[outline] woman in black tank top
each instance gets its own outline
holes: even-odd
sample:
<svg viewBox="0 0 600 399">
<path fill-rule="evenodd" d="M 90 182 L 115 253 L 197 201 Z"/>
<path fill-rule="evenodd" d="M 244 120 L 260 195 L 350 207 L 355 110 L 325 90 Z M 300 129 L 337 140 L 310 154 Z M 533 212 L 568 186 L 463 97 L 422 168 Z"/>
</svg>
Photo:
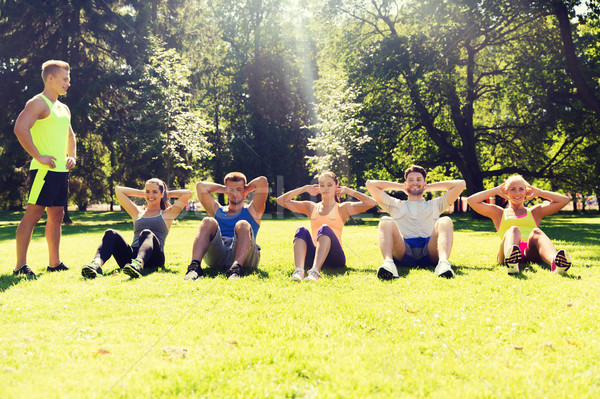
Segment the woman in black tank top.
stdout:
<svg viewBox="0 0 600 399">
<path fill-rule="evenodd" d="M 112 255 L 123 272 L 133 278 L 140 277 L 144 271 L 151 271 L 164 266 L 164 244 L 172 223 L 186 205 L 191 195 L 190 190 L 185 189 L 168 191 L 164 182 L 156 178 L 152 178 L 146 182 L 144 190 L 118 186 L 115 191 L 122 208 L 132 217 L 134 224 L 134 238 L 130 246 L 117 230 L 107 229 L 98 248 L 94 259 L 82 268 L 82 275 L 86 278 L 94 278 L 102 273 L 102 266 Z M 143 197 L 146 202 L 146 208 L 138 207 L 129 197 Z M 178 198 L 172 206 L 169 202 L 169 198 Z"/>
</svg>

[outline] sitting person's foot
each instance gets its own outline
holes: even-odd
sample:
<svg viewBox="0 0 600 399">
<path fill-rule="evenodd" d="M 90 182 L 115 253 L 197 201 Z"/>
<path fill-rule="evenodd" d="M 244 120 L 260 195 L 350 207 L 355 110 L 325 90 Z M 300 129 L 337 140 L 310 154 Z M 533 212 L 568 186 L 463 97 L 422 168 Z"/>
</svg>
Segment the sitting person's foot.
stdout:
<svg viewBox="0 0 600 399">
<path fill-rule="evenodd" d="M 62 262 L 61 261 L 58 265 L 53 267 L 49 266 L 47 268 L 47 272 L 54 272 L 63 271 L 67 271 L 69 270 L 67 266 Z"/>
<path fill-rule="evenodd" d="M 397 268 L 393 260 L 385 259 L 377 271 L 377 278 L 384 280 L 390 280 L 399 277 Z"/>
<path fill-rule="evenodd" d="M 301 282 L 304 278 L 304 270 L 299 268 L 296 268 L 294 272 L 293 272 L 291 276 L 290 281 Z"/>
<path fill-rule="evenodd" d="M 192 280 L 196 280 L 204 277 L 204 272 L 201 267 L 201 262 L 197 260 L 192 260 L 190 264 L 187 269 L 186 275 L 184 276 L 184 280 L 188 281 Z"/>
<path fill-rule="evenodd" d="M 132 278 L 138 278 L 142 276 L 142 272 L 143 268 L 142 262 L 138 259 L 132 259 L 130 263 L 125 264 L 123 268 L 123 272 Z"/>
<path fill-rule="evenodd" d="M 440 260 L 437 265 L 434 272 L 435 276 L 440 277 L 450 278 L 454 277 L 454 273 L 448 260 Z"/>
<path fill-rule="evenodd" d="M 303 281 L 310 282 L 316 281 L 320 278 L 320 274 L 317 270 L 311 269 L 308 271 L 308 275 L 309 276 L 305 277 Z"/>
<path fill-rule="evenodd" d="M 242 266 L 236 261 L 234 261 L 234 262 L 231 266 L 227 272 L 227 275 L 228 279 L 232 280 L 236 280 L 242 276 Z"/>
<path fill-rule="evenodd" d="M 519 246 L 514 245 L 505 251 L 504 265 L 506 266 L 508 274 L 515 274 L 519 273 L 519 264 L 522 259 L 522 255 Z"/>
<path fill-rule="evenodd" d="M 27 278 L 34 278 L 36 277 L 35 273 L 31 270 L 27 264 L 26 264 L 17 269 L 12 272 L 16 276 L 23 276 Z"/>
<path fill-rule="evenodd" d="M 83 266 L 81 272 L 83 277 L 86 278 L 93 279 L 99 275 L 102 275 L 102 271 L 101 266 L 95 261 L 97 260 L 93 260 L 88 264 Z"/>
<path fill-rule="evenodd" d="M 552 263 L 551 270 L 559 274 L 564 274 L 571 266 L 571 260 L 570 256 L 566 250 L 562 249 L 557 252 L 557 253 Z"/>
</svg>

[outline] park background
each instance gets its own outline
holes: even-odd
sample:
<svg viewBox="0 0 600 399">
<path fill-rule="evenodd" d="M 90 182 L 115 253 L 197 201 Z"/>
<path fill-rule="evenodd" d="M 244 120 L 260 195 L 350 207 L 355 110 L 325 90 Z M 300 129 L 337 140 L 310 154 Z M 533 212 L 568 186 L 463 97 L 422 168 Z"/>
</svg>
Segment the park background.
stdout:
<svg viewBox="0 0 600 399">
<path fill-rule="evenodd" d="M 0 1 L 0 250 L 0 398 L 259 397 L 478 397 L 597 397 L 600 393 L 599 297 L 600 219 L 594 212 L 564 212 L 544 219 L 541 226 L 557 245 L 570 251 L 575 265 L 565 277 L 550 272 L 544 265 L 528 264 L 520 275 L 511 277 L 494 262 L 498 241 L 491 222 L 453 213 L 455 239 L 451 261 L 458 275 L 452 280 L 435 278 L 429 269 L 403 269 L 399 280 L 380 282 L 374 274 L 382 259 L 376 241 L 377 215 L 361 215 L 343 230 L 349 268 L 340 274 L 325 273 L 316 285 L 289 283 L 293 263 L 291 242 L 295 229 L 309 221 L 278 212 L 272 200 L 278 192 L 309 183 L 318 171 L 331 168 L 343 177 L 343 183 L 361 188 L 369 177 L 402 181 L 402 171 L 413 162 L 427 167 L 431 180 L 464 178 L 468 194 L 498 184 L 507 174 L 520 173 L 540 187 L 587 197 L 598 193 L 599 149 L 600 8 L 597 1 L 286 0 L 178 0 L 116 1 L 112 0 Z M 105 229 L 113 228 L 130 237 L 133 229 L 127 213 L 111 210 L 115 185 L 140 186 L 148 177 L 158 176 L 175 189 L 205 179 L 220 181 L 230 169 L 267 177 L 273 190 L 258 240 L 264 251 L 259 270 L 233 283 L 209 269 L 208 278 L 189 284 L 182 281 L 202 211 L 184 211 L 173 226 L 166 246 L 167 268 L 134 281 L 121 274 L 113 261 L 107 262 L 105 279 L 82 280 L 79 267 L 90 259 Z M 27 100 L 41 91 L 40 65 L 52 57 L 70 62 L 72 85 L 63 100 L 71 109 L 78 142 L 78 164 L 71 174 L 71 224 L 63 226 L 62 254 L 70 272 L 46 274 L 47 249 L 42 225 L 35 229 L 28 258 L 39 279 L 29 280 L 13 276 L 16 229 L 26 197 L 29 160 L 12 131 L 15 119 Z"/>
<path fill-rule="evenodd" d="M 0 201 L 2 209 L 19 210 L 26 200 L 29 159 L 11 130 L 26 101 L 43 89 L 39 68 L 46 59 L 61 59 L 70 62 L 72 85 L 63 101 L 70 107 L 78 143 L 78 164 L 71 174 L 71 200 L 81 211 L 96 203 L 113 203 L 115 185 L 139 186 L 152 175 L 164 179 L 170 187 L 188 186 L 202 178 L 220 182 L 227 171 L 241 170 L 250 178 L 266 175 L 273 191 L 269 211 L 278 192 L 309 183 L 317 172 L 330 168 L 341 176 L 343 184 L 360 187 L 370 178 L 401 180 L 404 168 L 416 162 L 430 171 L 430 180 L 465 178 L 468 195 L 494 185 L 511 173 L 520 173 L 536 185 L 565 193 L 598 194 L 600 116 L 600 5 L 593 1 L 354 0 L 317 1 L 305 0 L 160 0 L 126 1 L 103 0 L 27 1 L 0 0 Z"/>
</svg>

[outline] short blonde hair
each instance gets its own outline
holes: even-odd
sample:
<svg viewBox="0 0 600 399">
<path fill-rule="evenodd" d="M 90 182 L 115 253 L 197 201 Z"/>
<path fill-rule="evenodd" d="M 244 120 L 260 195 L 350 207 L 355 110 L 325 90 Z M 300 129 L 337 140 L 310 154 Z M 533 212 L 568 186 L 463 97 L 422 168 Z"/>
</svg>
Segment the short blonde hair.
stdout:
<svg viewBox="0 0 600 399">
<path fill-rule="evenodd" d="M 54 74 L 57 70 L 62 69 L 66 70 L 68 72 L 70 71 L 70 67 L 68 63 L 63 61 L 57 60 L 50 60 L 42 63 L 42 71 L 41 75 L 44 82 L 45 82 L 49 74 Z"/>
<path fill-rule="evenodd" d="M 527 186 L 529 186 L 529 184 L 522 176 L 518 174 L 515 174 L 508 177 L 503 184 L 503 188 L 507 191 L 509 186 L 512 182 L 517 181 L 521 181 Z"/>
</svg>

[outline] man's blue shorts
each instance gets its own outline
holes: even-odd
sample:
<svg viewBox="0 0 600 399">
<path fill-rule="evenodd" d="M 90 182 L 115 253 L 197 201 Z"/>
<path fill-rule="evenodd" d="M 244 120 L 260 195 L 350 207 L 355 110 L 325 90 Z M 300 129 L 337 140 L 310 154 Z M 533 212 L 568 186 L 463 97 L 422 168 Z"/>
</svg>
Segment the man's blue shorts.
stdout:
<svg viewBox="0 0 600 399">
<path fill-rule="evenodd" d="M 427 247 L 430 237 L 418 237 L 416 238 L 404 238 L 406 249 L 404 257 L 400 260 L 395 258 L 393 259 L 396 266 L 407 267 L 413 266 L 424 267 L 436 266 L 429 256 Z"/>
</svg>

